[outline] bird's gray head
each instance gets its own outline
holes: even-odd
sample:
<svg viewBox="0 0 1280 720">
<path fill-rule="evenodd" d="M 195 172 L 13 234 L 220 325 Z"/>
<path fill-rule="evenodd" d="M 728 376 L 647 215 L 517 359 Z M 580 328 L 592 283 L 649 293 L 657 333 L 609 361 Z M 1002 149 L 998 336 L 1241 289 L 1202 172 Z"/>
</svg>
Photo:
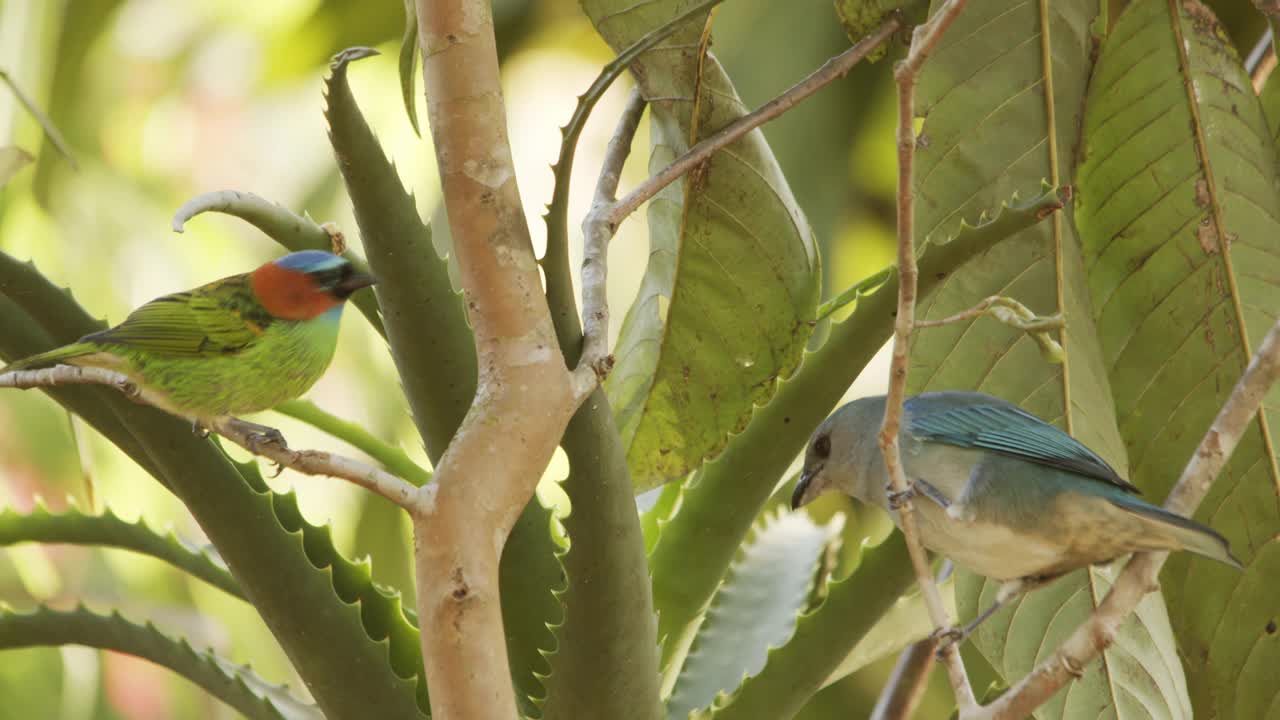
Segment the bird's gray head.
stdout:
<svg viewBox="0 0 1280 720">
<path fill-rule="evenodd" d="M 803 506 L 828 489 L 834 488 L 863 500 L 867 500 L 863 479 L 867 472 L 867 463 L 878 456 L 872 455 L 878 447 L 878 435 L 885 405 L 884 395 L 859 399 L 844 405 L 820 424 L 808 440 L 801 477 L 793 493 L 791 503 L 793 509 Z"/>
</svg>

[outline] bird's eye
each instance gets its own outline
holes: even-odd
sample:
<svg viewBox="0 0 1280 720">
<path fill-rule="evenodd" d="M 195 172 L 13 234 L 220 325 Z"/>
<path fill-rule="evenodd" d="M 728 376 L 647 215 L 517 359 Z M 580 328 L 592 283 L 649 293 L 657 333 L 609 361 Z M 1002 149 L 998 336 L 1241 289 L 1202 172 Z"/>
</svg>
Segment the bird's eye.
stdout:
<svg viewBox="0 0 1280 720">
<path fill-rule="evenodd" d="M 826 458 L 830 453 L 830 439 L 828 435 L 821 435 L 814 441 L 813 452 L 819 457 Z"/>
</svg>

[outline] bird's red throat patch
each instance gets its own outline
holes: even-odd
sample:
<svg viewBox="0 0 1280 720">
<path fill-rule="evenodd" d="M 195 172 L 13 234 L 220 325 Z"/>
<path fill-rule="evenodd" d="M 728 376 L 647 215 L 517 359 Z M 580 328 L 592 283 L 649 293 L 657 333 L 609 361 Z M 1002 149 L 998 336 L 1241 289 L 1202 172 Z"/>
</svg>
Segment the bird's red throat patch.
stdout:
<svg viewBox="0 0 1280 720">
<path fill-rule="evenodd" d="M 275 317 L 288 320 L 309 320 L 317 317 L 340 303 L 338 299 L 318 289 L 310 275 L 268 262 L 250 274 L 251 288 L 266 311 Z"/>
</svg>

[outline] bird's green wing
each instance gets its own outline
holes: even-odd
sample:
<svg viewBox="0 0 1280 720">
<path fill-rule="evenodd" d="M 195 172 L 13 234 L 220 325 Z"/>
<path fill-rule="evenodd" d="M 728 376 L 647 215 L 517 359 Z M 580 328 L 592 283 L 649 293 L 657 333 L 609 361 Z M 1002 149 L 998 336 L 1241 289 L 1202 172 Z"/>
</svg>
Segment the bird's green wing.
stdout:
<svg viewBox="0 0 1280 720">
<path fill-rule="evenodd" d="M 908 432 L 920 439 L 961 447 L 981 449 L 1064 470 L 1105 482 L 1136 494 L 1139 489 L 1123 479 L 1101 458 L 1071 436 L 1012 404 L 1000 402 L 961 404 L 951 402 L 931 403 L 927 395 L 908 400 Z"/>
<path fill-rule="evenodd" d="M 239 275 L 214 282 L 190 291 L 160 297 L 138 308 L 119 325 L 84 337 L 81 342 L 111 344 L 162 356 L 195 357 L 211 357 L 236 353 L 255 342 L 271 320 L 260 309 L 256 310 L 247 276 Z"/>
</svg>

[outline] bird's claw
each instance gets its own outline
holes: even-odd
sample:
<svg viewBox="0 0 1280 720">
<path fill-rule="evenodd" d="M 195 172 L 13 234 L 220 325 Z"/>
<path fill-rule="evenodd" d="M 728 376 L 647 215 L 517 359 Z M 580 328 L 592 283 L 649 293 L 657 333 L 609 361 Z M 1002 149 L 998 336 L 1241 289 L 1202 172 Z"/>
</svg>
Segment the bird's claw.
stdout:
<svg viewBox="0 0 1280 720">
<path fill-rule="evenodd" d="M 888 493 L 887 498 L 888 505 L 891 510 L 899 510 L 914 498 L 918 493 L 917 489 L 913 486 L 909 486 L 906 490 Z"/>
<path fill-rule="evenodd" d="M 245 438 L 251 449 L 256 452 L 264 448 L 273 446 L 286 451 L 288 447 L 283 434 L 277 429 L 263 426 L 259 429 L 254 430 L 246 434 Z"/>
<path fill-rule="evenodd" d="M 967 632 L 962 628 L 958 626 L 953 626 L 945 628 L 938 628 L 933 631 L 929 637 L 935 644 L 935 652 L 940 659 L 946 651 L 962 642 L 967 636 Z"/>
<path fill-rule="evenodd" d="M 192 420 L 192 431 L 194 435 L 201 439 L 209 438 L 210 430 L 202 425 L 198 420 Z"/>
<path fill-rule="evenodd" d="M 144 403 L 141 392 L 136 383 L 128 380 L 122 380 L 117 383 L 117 387 L 122 394 L 128 399 L 136 403 Z"/>
</svg>

